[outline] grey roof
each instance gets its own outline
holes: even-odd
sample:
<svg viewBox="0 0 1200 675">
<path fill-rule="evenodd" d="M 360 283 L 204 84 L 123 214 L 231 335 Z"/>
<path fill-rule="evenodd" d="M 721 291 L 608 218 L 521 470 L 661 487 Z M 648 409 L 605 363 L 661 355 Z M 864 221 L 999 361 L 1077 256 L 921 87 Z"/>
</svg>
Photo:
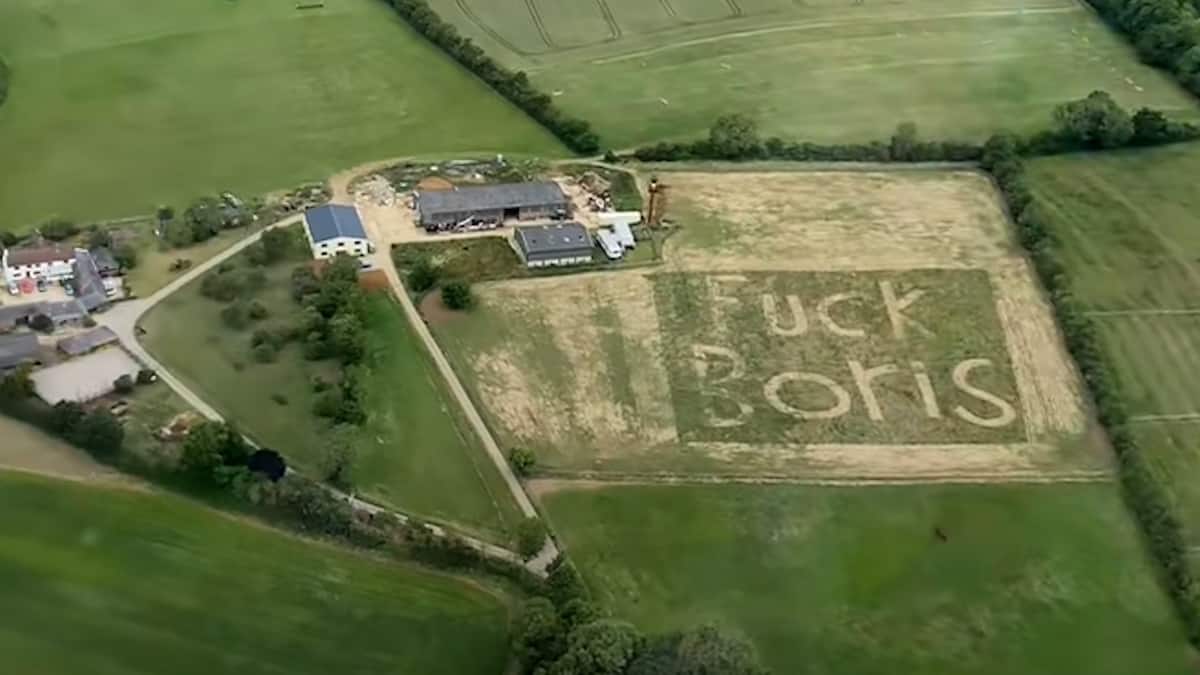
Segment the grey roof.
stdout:
<svg viewBox="0 0 1200 675">
<path fill-rule="evenodd" d="M 0 329 L 10 329 L 15 326 L 18 322 L 28 319 L 39 312 L 41 303 L 27 303 L 18 305 L 0 306 Z"/>
<path fill-rule="evenodd" d="M 22 333 L 14 335 L 0 336 L 0 369 L 10 369 L 29 361 L 33 361 L 38 353 L 39 345 L 36 335 L 29 333 Z"/>
<path fill-rule="evenodd" d="M 82 334 L 60 340 L 57 344 L 58 349 L 69 355 L 75 356 L 87 353 L 97 348 L 117 341 L 118 337 L 109 327 L 100 327 Z"/>
<path fill-rule="evenodd" d="M 365 231 L 356 209 L 352 206 L 330 204 L 310 209 L 305 214 L 305 220 L 311 237 L 314 242 L 319 242 L 344 237 L 367 239 Z"/>
<path fill-rule="evenodd" d="M 120 270 L 120 267 L 111 251 L 106 247 L 98 247 L 90 250 L 89 252 L 94 261 L 97 268 L 101 273 L 110 272 L 116 272 Z"/>
<path fill-rule="evenodd" d="M 514 229 L 517 244 L 526 256 L 543 257 L 554 255 L 591 252 L 593 245 L 586 229 L 579 223 L 570 222 L 553 225 L 535 226 L 519 226 Z"/>
<path fill-rule="evenodd" d="M 79 303 L 85 311 L 92 311 L 109 303 L 101 275 L 91 254 L 86 251 L 80 250 L 76 252 L 74 268 L 75 274 L 72 281 L 74 285 Z"/>
<path fill-rule="evenodd" d="M 77 319 L 87 315 L 88 313 L 87 309 L 79 299 L 40 303 L 39 312 L 56 321 Z"/>
<path fill-rule="evenodd" d="M 417 194 L 417 207 L 423 221 L 436 215 L 478 211 L 485 211 L 521 207 L 566 205 L 569 201 L 557 182 L 538 182 L 461 187 L 454 190 L 436 191 L 419 190 Z"/>
</svg>

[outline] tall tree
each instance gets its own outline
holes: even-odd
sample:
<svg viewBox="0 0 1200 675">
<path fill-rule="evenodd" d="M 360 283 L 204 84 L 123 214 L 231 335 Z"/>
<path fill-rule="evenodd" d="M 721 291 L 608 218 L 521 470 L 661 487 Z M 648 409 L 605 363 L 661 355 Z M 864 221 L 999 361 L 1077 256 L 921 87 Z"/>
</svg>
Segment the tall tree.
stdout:
<svg viewBox="0 0 1200 675">
<path fill-rule="evenodd" d="M 1083 99 L 1066 103 L 1056 108 L 1054 116 L 1061 134 L 1083 147 L 1098 148 L 1114 148 L 1127 144 L 1133 136 L 1134 130 L 1130 115 L 1115 102 L 1107 92 L 1095 91 Z"/>
<path fill-rule="evenodd" d="M 713 152 L 716 156 L 729 159 L 739 159 L 753 157 L 761 153 L 761 143 L 756 122 L 748 116 L 743 114 L 732 114 L 719 117 L 710 129 L 709 140 Z"/>
</svg>

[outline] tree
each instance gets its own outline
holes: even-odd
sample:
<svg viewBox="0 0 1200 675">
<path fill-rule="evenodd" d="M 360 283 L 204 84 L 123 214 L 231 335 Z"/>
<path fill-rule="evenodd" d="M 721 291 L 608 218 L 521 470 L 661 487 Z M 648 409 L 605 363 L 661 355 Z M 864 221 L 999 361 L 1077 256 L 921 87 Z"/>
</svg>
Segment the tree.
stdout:
<svg viewBox="0 0 1200 675">
<path fill-rule="evenodd" d="M 78 402 L 64 400 L 54 404 L 49 417 L 49 423 L 51 430 L 60 435 L 68 438 L 73 437 L 80 424 L 87 413 Z"/>
<path fill-rule="evenodd" d="M 532 450 L 522 447 L 512 448 L 509 453 L 509 461 L 514 471 L 518 476 L 525 477 L 529 476 L 533 471 L 536 466 L 536 457 Z"/>
<path fill-rule="evenodd" d="M 273 482 L 280 480 L 287 472 L 286 460 L 276 451 L 264 448 L 254 452 L 247 460 L 247 467 L 250 471 L 261 474 Z"/>
<path fill-rule="evenodd" d="M 269 312 L 266 306 L 256 300 L 249 302 L 247 309 L 247 315 L 249 319 L 256 321 L 263 320 L 269 316 Z"/>
<path fill-rule="evenodd" d="M 278 354 L 278 350 L 272 342 L 265 342 L 257 345 L 252 348 L 252 356 L 257 363 L 271 363 L 275 361 Z"/>
<path fill-rule="evenodd" d="M 114 380 L 113 385 L 114 389 L 117 393 L 125 395 L 133 392 L 135 387 L 135 382 L 133 377 L 128 374 L 123 374 Z"/>
<path fill-rule="evenodd" d="M 560 554 L 550 565 L 546 583 L 548 592 L 551 599 L 557 606 L 562 606 L 574 599 L 580 598 L 587 599 L 587 593 L 586 588 L 581 577 L 573 564 Z"/>
<path fill-rule="evenodd" d="M 252 263 L 259 265 L 270 265 L 278 262 L 286 258 L 292 248 L 294 240 L 287 230 L 282 228 L 273 228 L 264 231 L 259 241 L 252 247 L 248 253 Z"/>
<path fill-rule="evenodd" d="M 39 228 L 40 234 L 47 239 L 53 241 L 63 241 L 79 233 L 80 229 L 74 222 L 64 219 L 56 218 L 43 223 Z"/>
<path fill-rule="evenodd" d="M 1116 103 L 1107 92 L 1094 91 L 1085 98 L 1060 105 L 1055 111 L 1054 116 L 1061 134 L 1068 139 L 1084 147 L 1095 148 L 1109 148 L 1120 147 L 1127 144 L 1133 136 L 1133 125 L 1129 114 Z"/>
<path fill-rule="evenodd" d="M 408 285 L 414 292 L 422 293 L 431 289 L 437 282 L 439 273 L 439 269 L 433 264 L 429 258 L 425 256 L 421 256 L 414 261 L 408 271 L 407 276 Z"/>
<path fill-rule="evenodd" d="M 524 519 L 517 527 L 517 551 L 525 561 L 531 559 L 541 551 L 546 541 L 546 531 L 540 519 L 531 516 Z"/>
<path fill-rule="evenodd" d="M 454 310 L 467 310 L 473 305 L 474 300 L 470 286 L 466 282 L 459 280 L 448 282 L 442 289 L 442 302 L 448 308 Z"/>
<path fill-rule="evenodd" d="M 629 623 L 609 620 L 600 620 L 583 625 L 571 632 L 566 651 L 549 669 L 550 675 L 623 675 L 635 655 L 642 641 L 641 635 L 634 626 Z"/>
<path fill-rule="evenodd" d="M 45 314 L 39 313 L 29 319 L 29 325 L 33 330 L 45 333 L 49 333 L 53 331 L 55 327 L 52 319 Z"/>
<path fill-rule="evenodd" d="M 173 220 L 175 216 L 175 212 L 174 208 L 168 205 L 160 205 L 156 210 L 156 217 L 160 224 L 164 224 Z"/>
<path fill-rule="evenodd" d="M 137 249 L 128 243 L 123 243 L 116 246 L 113 251 L 114 260 L 118 263 L 123 270 L 131 270 L 137 267 L 139 260 Z"/>
<path fill-rule="evenodd" d="M 581 625 L 593 622 L 601 618 L 601 613 L 598 607 L 592 602 L 582 598 L 574 598 L 563 604 L 559 609 L 559 618 L 568 632 Z"/>
<path fill-rule="evenodd" d="M 340 488 L 346 489 L 352 485 L 354 464 L 357 459 L 353 441 L 355 433 L 354 428 L 344 425 L 337 425 L 329 433 L 325 442 L 325 450 L 321 464 L 321 472 L 325 479 L 330 483 Z"/>
<path fill-rule="evenodd" d="M 918 143 L 917 125 L 909 121 L 899 124 L 891 138 L 889 152 L 892 161 L 911 161 L 915 159 L 915 150 Z"/>
<path fill-rule="evenodd" d="M 92 249 L 112 246 L 112 237 L 110 232 L 92 224 L 88 231 L 86 244 L 87 248 Z"/>
<path fill-rule="evenodd" d="M 712 625 L 705 625 L 684 632 L 671 634 L 654 639 L 638 655 L 630 665 L 626 675 L 767 675 L 767 670 L 760 664 L 755 648 L 745 639 L 728 635 Z"/>
<path fill-rule="evenodd" d="M 221 466 L 244 466 L 250 455 L 250 448 L 236 428 L 224 422 L 207 421 L 201 424 L 191 430 L 183 444 L 182 463 L 187 470 L 197 476 L 209 479 L 214 477 L 214 471 Z"/>
<path fill-rule="evenodd" d="M 1165 142 L 1171 138 L 1170 122 L 1162 112 L 1148 108 L 1141 108 L 1134 115 L 1132 119 L 1133 131 L 1132 143 L 1139 145 L 1153 145 Z"/>
<path fill-rule="evenodd" d="M 30 376 L 31 369 L 27 366 L 23 366 L 0 378 L 0 401 L 9 402 L 21 401 L 34 395 L 35 390 L 33 382 Z"/>
<path fill-rule="evenodd" d="M 109 457 L 116 455 L 121 449 L 124 437 L 124 431 L 119 420 L 106 410 L 98 410 L 88 414 L 81 419 L 75 431 L 71 440 L 80 446 L 98 456 Z"/>
<path fill-rule="evenodd" d="M 553 604 L 547 598 L 535 597 L 526 602 L 514 627 L 513 645 L 517 657 L 525 668 L 530 671 L 536 666 L 557 660 L 565 650 L 565 637 L 566 631 Z"/>
<path fill-rule="evenodd" d="M 341 311 L 329 321 L 329 329 L 330 343 L 334 351 L 343 363 L 356 363 L 362 360 L 366 350 L 366 334 L 362 321 L 353 313 L 346 311 Z"/>
<path fill-rule="evenodd" d="M 220 316 L 223 323 L 228 327 L 235 330 L 241 330 L 247 327 L 249 321 L 247 307 L 243 302 L 238 301 L 230 304 L 221 309 Z"/>
<path fill-rule="evenodd" d="M 741 159 L 754 157 L 761 153 L 761 144 L 758 133 L 757 123 L 748 116 L 741 114 L 732 114 L 719 117 L 710 129 L 709 142 L 713 153 L 718 157 L 729 159 Z"/>
</svg>

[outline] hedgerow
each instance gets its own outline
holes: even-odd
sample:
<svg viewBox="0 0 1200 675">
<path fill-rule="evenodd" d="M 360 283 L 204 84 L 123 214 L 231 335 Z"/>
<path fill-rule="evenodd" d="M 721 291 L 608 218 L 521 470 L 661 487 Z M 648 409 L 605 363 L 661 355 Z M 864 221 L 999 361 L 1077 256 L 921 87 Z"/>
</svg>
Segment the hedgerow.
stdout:
<svg viewBox="0 0 1200 675">
<path fill-rule="evenodd" d="M 3 105 L 7 97 L 11 72 L 8 66 L 4 60 L 0 57 L 0 105 Z"/>
</svg>

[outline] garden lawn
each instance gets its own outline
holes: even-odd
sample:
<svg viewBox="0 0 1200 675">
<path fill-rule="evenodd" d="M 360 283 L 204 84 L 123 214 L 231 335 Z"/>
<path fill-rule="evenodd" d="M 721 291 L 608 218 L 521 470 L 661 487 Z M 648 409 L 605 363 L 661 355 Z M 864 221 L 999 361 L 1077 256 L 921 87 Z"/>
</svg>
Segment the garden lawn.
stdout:
<svg viewBox="0 0 1200 675">
<path fill-rule="evenodd" d="M 424 675 L 494 675 L 505 669 L 508 612 L 502 600 L 460 580 L 343 551 L 240 522 L 171 496 L 102 489 L 0 472 L 0 582 L 5 590 L 0 601 L 0 647 L 7 673 L 119 675 L 257 673 L 420 673 Z"/>
<path fill-rule="evenodd" d="M 505 64 L 524 70 L 566 110 L 594 123 L 606 146 L 619 147 L 702 135 L 718 116 L 741 111 L 754 117 L 766 133 L 824 142 L 872 140 L 887 137 L 901 121 L 914 121 L 928 138 L 980 138 L 1000 129 L 1024 132 L 1047 127 L 1055 105 L 1102 88 L 1127 107 L 1153 106 L 1183 117 L 1196 117 L 1197 105 L 1168 76 L 1140 63 L 1130 46 L 1103 24 L 1085 4 L 1070 0 L 908 0 L 901 2 L 816 0 L 430 0 L 433 7 Z"/>
<path fill-rule="evenodd" d="M 712 620 L 750 636 L 773 673 L 793 675 L 893 675 L 997 675 L 1082 672 L 1090 675 L 1183 674 L 1193 671 L 1195 661 L 1159 587 L 1115 487 L 1110 484 L 828 488 L 784 486 L 659 486 L 598 488 L 552 492 L 541 499 L 554 526 L 598 602 L 648 631 L 673 630 Z"/>
<path fill-rule="evenodd" d="M 321 9 L 298 10 L 293 0 L 242 2 L 201 0 L 149 3 L 138 0 L 64 1 L 10 0 L 0 4 L 0 52 L 12 68 L 12 85 L 0 119 L 0 230 L 25 230 L 50 215 L 89 219 L 152 213 L 157 203 L 182 204 L 199 195 L 228 189 L 247 195 L 288 187 L 366 161 L 400 155 L 478 151 L 558 155 L 564 152 L 557 140 L 408 28 L 380 0 L 325 0 Z"/>
<path fill-rule="evenodd" d="M 1200 195 L 1195 189 L 1195 176 L 1200 175 L 1200 144 L 1187 144 L 1155 149 L 1046 158 L 1029 162 L 1028 179 L 1044 221 L 1061 244 L 1057 250 L 1067 269 L 1074 295 L 1092 312 L 1143 451 L 1170 492 L 1190 545 L 1200 547 L 1200 443 L 1200 386 L 1194 376 L 1200 364 Z"/>
<path fill-rule="evenodd" d="M 430 360 L 395 303 L 384 294 L 369 297 L 368 354 L 365 364 L 367 421 L 357 435 L 353 484 L 364 497 L 424 518 L 448 523 L 501 543 L 519 515 L 508 491 L 449 397 Z M 256 363 L 251 354 L 250 339 L 256 325 L 239 332 L 230 328 L 219 317 L 224 304 L 201 296 L 199 279 L 165 300 L 142 319 L 147 349 L 200 396 L 260 444 L 277 449 L 301 470 L 317 478 L 330 422 L 313 414 L 313 377 L 335 383 L 341 370 L 334 360 L 306 361 L 299 343 L 285 346 L 274 363 Z M 282 326 L 297 321 L 302 309 L 290 296 L 289 278 L 293 267 L 308 255 L 306 251 L 265 270 L 267 281 L 254 297 L 271 311 L 264 326 Z M 244 252 L 229 261 L 236 266 L 246 264 Z"/>
</svg>

